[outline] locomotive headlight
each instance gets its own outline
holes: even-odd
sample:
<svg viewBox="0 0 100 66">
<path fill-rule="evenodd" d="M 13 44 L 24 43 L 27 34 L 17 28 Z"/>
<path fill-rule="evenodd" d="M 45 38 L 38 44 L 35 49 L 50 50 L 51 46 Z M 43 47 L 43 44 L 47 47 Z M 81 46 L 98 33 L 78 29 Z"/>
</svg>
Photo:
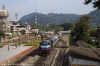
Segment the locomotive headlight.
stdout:
<svg viewBox="0 0 100 66">
<path fill-rule="evenodd" d="M 41 48 L 49 48 L 51 46 L 41 46 Z"/>
</svg>

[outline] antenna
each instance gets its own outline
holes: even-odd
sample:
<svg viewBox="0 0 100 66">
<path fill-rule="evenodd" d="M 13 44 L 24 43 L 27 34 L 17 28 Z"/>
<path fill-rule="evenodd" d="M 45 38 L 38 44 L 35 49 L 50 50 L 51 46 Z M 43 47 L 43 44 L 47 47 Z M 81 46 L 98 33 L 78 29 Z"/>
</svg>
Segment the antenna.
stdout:
<svg viewBox="0 0 100 66">
<path fill-rule="evenodd" d="M 37 5 L 36 7 L 35 18 L 35 24 L 37 24 Z"/>
<path fill-rule="evenodd" d="M 2 5 L 2 10 L 5 10 L 5 5 Z"/>
<path fill-rule="evenodd" d="M 19 13 L 15 13 L 16 22 L 17 22 L 18 14 Z"/>
</svg>

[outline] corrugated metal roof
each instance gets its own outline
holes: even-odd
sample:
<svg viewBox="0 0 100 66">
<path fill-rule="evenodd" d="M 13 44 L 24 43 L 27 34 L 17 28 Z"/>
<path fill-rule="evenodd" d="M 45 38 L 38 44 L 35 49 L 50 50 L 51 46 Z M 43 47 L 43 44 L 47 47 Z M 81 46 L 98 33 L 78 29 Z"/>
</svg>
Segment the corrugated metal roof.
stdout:
<svg viewBox="0 0 100 66">
<path fill-rule="evenodd" d="M 69 66 L 97 66 L 95 65 L 85 65 L 77 64 L 73 64 Z M 98 66 L 99 66 L 99 65 L 98 64 Z"/>
<path fill-rule="evenodd" d="M 94 49 L 94 50 L 100 57 L 100 48 L 96 48 L 98 49 Z"/>
<path fill-rule="evenodd" d="M 77 56 L 77 58 L 81 58 L 93 60 L 98 61 L 100 62 L 100 58 L 92 49 L 79 47 L 70 47 L 69 51 L 70 55 Z"/>
<path fill-rule="evenodd" d="M 78 47 L 89 48 L 83 43 L 81 42 L 83 41 L 77 41 L 76 44 Z"/>
<path fill-rule="evenodd" d="M 88 65 L 93 66 L 99 66 L 100 63 L 95 61 L 88 60 L 82 59 L 74 58 L 72 62 L 69 64 L 74 65 L 81 65 L 79 66 L 83 65 L 87 65 L 90 66 Z M 70 58 L 70 57 L 69 56 L 69 58 Z"/>
</svg>

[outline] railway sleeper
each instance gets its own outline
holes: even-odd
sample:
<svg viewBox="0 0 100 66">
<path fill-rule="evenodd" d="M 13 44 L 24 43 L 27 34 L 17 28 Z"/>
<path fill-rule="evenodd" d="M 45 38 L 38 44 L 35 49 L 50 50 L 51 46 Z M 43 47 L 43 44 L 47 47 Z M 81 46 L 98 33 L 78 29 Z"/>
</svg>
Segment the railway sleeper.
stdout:
<svg viewBox="0 0 100 66">
<path fill-rule="evenodd" d="M 44 62 L 42 66 L 51 66 L 52 63 L 54 58 L 55 58 L 55 56 L 57 52 L 57 50 L 55 48 L 54 50 L 50 55 L 49 57 L 48 55 L 48 57 L 45 62 Z"/>
</svg>

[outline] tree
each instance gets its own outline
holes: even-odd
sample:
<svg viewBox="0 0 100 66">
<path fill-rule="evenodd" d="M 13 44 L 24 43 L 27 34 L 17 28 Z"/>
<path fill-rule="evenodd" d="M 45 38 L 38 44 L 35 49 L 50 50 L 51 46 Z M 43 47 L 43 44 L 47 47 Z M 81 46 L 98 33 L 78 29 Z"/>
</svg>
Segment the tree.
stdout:
<svg viewBox="0 0 100 66">
<path fill-rule="evenodd" d="M 33 24 L 31 25 L 32 29 L 37 29 L 38 24 L 37 26 L 37 24 Z"/>
<path fill-rule="evenodd" d="M 84 16 L 80 16 L 79 21 L 73 25 L 73 27 L 71 31 L 71 36 L 76 40 L 80 40 L 89 41 L 90 40 L 89 27 L 89 21 L 90 17 L 86 15 L 82 15 Z"/>
<path fill-rule="evenodd" d="M 5 34 L 6 35 L 4 31 L 0 30 L 0 43 L 1 41 L 2 36 L 4 38 L 5 38 Z"/>
<path fill-rule="evenodd" d="M 2 36 L 4 38 L 5 38 L 5 34 L 4 31 L 0 30 L 0 40 Z"/>
<path fill-rule="evenodd" d="M 20 31 L 22 35 L 25 35 L 26 33 L 26 31 L 24 29 Z"/>
<path fill-rule="evenodd" d="M 21 27 L 23 24 L 21 21 L 20 23 Z"/>
<path fill-rule="evenodd" d="M 86 5 L 92 2 L 93 3 L 93 7 L 96 8 L 100 9 L 100 0 L 84 0 Z"/>
<path fill-rule="evenodd" d="M 63 27 L 64 31 L 69 30 L 72 28 L 72 24 L 68 23 L 64 23 L 59 26 L 62 27 Z"/>
<path fill-rule="evenodd" d="M 55 32 L 58 32 L 63 30 L 63 27 L 59 27 L 59 26 L 55 28 Z"/>
<path fill-rule="evenodd" d="M 98 26 L 97 29 L 97 37 L 99 44 L 99 48 L 100 46 L 100 26 Z"/>
</svg>

